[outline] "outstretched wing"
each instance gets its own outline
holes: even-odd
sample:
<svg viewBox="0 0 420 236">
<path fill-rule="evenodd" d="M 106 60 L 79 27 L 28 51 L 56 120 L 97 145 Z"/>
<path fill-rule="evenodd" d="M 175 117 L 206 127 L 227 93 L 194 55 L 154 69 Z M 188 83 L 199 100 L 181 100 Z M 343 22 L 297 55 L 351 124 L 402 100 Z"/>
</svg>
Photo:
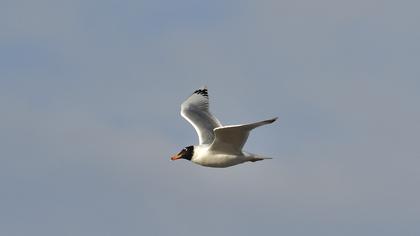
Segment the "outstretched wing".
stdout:
<svg viewBox="0 0 420 236">
<path fill-rule="evenodd" d="M 237 125 L 228 126 L 220 127 L 214 129 L 215 137 L 214 141 L 211 145 L 209 150 L 216 152 L 226 153 L 233 154 L 240 154 L 244 145 L 246 142 L 250 132 L 253 129 L 260 126 L 273 123 L 278 117 L 271 119 L 249 124 Z"/>
<path fill-rule="evenodd" d="M 209 111 L 209 100 L 207 88 L 208 87 L 204 86 L 194 92 L 187 100 L 182 103 L 181 108 L 181 114 L 195 129 L 199 137 L 199 144 L 209 144 L 213 142 L 214 138 L 214 129 L 221 126 L 221 124 Z"/>
</svg>

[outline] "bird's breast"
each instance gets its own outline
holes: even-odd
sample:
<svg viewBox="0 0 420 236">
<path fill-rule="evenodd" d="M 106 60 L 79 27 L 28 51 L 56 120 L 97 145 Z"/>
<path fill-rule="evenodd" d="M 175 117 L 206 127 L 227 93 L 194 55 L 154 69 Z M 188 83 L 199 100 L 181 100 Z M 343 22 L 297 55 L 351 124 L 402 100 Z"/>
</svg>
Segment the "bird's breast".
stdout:
<svg viewBox="0 0 420 236">
<path fill-rule="evenodd" d="M 206 152 L 208 153 L 201 153 L 201 155 L 197 155 L 196 157 L 192 159 L 193 162 L 203 166 L 212 167 L 216 167 L 220 168 L 227 167 L 235 165 L 242 163 L 246 161 L 244 157 L 243 156 L 235 155 L 218 154 L 216 153 Z"/>
</svg>

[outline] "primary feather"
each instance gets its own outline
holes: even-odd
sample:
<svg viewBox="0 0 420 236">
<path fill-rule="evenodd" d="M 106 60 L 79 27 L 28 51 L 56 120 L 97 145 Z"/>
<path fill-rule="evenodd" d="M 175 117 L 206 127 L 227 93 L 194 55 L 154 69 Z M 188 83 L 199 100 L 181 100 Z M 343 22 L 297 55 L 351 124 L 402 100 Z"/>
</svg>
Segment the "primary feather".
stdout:
<svg viewBox="0 0 420 236">
<path fill-rule="evenodd" d="M 209 144 L 213 142 L 214 138 L 214 134 L 213 130 L 221 125 L 217 118 L 212 115 L 209 110 L 209 99 L 208 95 L 207 88 L 204 86 L 194 92 L 187 100 L 182 103 L 181 108 L 181 114 L 195 129 L 199 137 L 199 144 Z"/>
</svg>

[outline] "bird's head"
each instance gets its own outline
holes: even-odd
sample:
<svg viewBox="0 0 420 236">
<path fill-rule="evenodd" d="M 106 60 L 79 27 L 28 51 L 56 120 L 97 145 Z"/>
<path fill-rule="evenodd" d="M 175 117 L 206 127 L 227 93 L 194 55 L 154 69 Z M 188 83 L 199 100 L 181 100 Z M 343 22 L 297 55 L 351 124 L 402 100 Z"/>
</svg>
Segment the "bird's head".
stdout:
<svg viewBox="0 0 420 236">
<path fill-rule="evenodd" d="M 194 153 L 194 146 L 188 146 L 183 149 L 177 154 L 171 157 L 171 160 L 175 160 L 182 159 L 191 160 Z"/>
</svg>

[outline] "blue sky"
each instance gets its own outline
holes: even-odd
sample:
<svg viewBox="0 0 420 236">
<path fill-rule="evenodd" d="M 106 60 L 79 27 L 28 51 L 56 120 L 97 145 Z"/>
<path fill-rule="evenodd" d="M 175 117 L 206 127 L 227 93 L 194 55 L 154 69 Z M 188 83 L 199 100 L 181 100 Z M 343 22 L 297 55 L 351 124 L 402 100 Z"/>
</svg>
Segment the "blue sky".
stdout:
<svg viewBox="0 0 420 236">
<path fill-rule="evenodd" d="M 87 1 L 17 0 L 0 2 L 0 187 L 0 235 L 34 235 L 246 235 L 415 235 L 420 234 L 420 171 L 420 122 L 420 65 L 419 3 L 412 1 L 333 1 L 329 0 L 311 1 Z M 226 169 L 205 168 L 182 161 L 172 162 L 168 158 L 183 147 L 198 142 L 194 130 L 179 114 L 179 105 L 194 90 L 204 84 L 208 85 L 213 113 L 225 124 L 244 123 L 279 116 L 277 123 L 254 130 L 245 148 L 249 151 L 277 158 L 273 160 L 241 165 Z"/>
</svg>

